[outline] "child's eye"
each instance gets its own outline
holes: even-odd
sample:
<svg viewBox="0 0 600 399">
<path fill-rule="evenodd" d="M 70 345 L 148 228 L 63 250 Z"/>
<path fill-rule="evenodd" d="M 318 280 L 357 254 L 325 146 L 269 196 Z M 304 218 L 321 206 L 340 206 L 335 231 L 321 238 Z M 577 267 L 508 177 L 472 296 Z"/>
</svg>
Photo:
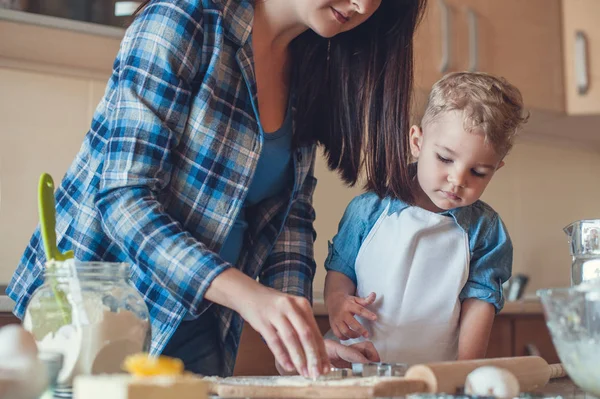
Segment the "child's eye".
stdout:
<svg viewBox="0 0 600 399">
<path fill-rule="evenodd" d="M 482 178 L 486 177 L 486 175 L 487 174 L 478 172 L 475 170 L 471 170 L 471 172 L 474 176 Z"/>
<path fill-rule="evenodd" d="M 443 163 L 451 163 L 452 161 L 452 160 L 445 158 L 438 154 L 437 155 L 438 160 L 442 162 Z"/>
</svg>

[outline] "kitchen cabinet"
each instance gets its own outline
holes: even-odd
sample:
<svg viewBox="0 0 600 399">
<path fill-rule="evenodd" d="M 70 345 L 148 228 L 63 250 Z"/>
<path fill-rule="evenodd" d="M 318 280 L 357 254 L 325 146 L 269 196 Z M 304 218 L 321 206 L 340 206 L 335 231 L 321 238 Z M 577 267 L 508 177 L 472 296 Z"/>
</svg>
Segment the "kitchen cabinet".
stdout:
<svg viewBox="0 0 600 399">
<path fill-rule="evenodd" d="M 528 316 L 513 317 L 514 339 L 513 350 L 514 356 L 518 356 L 537 355 L 543 357 L 547 362 L 551 364 L 560 362 L 551 338 L 547 329 L 544 317 L 541 315 L 532 315 Z"/>
<path fill-rule="evenodd" d="M 424 104 L 423 99 L 433 83 L 447 72 L 468 70 L 486 72 L 505 77 L 522 91 L 527 108 L 531 110 L 532 118 L 526 129 L 535 132 L 585 140 L 600 142 L 597 126 L 600 121 L 600 29 L 597 23 L 600 12 L 600 2 L 595 0 L 455 0 L 430 0 L 427 11 L 415 37 L 415 86 L 417 90 L 417 116 Z"/>
<path fill-rule="evenodd" d="M 566 111 L 570 114 L 575 115 L 596 114 L 600 112 L 600 2 L 596 0 L 563 0 L 562 5 L 563 21 L 563 44 L 566 90 Z"/>
<path fill-rule="evenodd" d="M 20 324 L 21 321 L 15 316 L 12 313 L 9 312 L 5 313 L 0 313 L 0 328 L 10 324 Z"/>
</svg>

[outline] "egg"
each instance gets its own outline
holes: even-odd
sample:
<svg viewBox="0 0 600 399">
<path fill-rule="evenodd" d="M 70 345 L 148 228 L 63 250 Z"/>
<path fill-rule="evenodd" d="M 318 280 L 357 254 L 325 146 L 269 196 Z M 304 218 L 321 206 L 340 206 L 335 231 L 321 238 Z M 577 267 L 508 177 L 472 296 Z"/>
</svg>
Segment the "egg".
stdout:
<svg viewBox="0 0 600 399">
<path fill-rule="evenodd" d="M 49 381 L 48 373 L 45 365 L 38 357 L 38 349 L 34 337 L 22 327 L 18 325 L 8 325 L 0 329 L 0 398 L 5 399 L 36 399 L 45 391 L 48 385 Z"/>
<path fill-rule="evenodd" d="M 475 369 L 467 376 L 465 384 L 465 393 L 474 396 L 493 396 L 499 398 L 513 398 L 519 395 L 520 389 L 519 383 L 516 377 L 508 370 L 492 366 L 486 366 Z"/>
<path fill-rule="evenodd" d="M 35 339 L 32 334 L 19 325 L 15 324 L 11 324 L 0 328 L 0 358 L 9 357 L 18 357 L 23 356 L 29 358 L 37 358 L 38 350 Z"/>
</svg>

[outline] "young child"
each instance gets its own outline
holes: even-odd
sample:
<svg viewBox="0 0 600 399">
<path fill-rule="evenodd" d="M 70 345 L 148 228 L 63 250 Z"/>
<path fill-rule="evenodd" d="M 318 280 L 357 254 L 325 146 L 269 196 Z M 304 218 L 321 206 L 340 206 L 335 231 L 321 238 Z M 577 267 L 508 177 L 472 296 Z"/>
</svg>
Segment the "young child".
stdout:
<svg viewBox="0 0 600 399">
<path fill-rule="evenodd" d="M 527 120 L 520 91 L 505 80 L 482 73 L 454 73 L 445 76 L 433 86 L 421 126 L 412 126 L 410 132 L 410 150 L 417 163 L 413 164 L 415 205 L 390 198 L 381 198 L 369 192 L 354 198 L 349 204 L 339 225 L 339 231 L 330 244 L 326 265 L 325 299 L 332 331 L 338 338 L 352 342 L 371 339 L 384 362 L 418 363 L 484 357 L 495 313 L 503 308 L 502 284 L 512 275 L 512 245 L 504 224 L 494 210 L 479 199 L 496 171 L 504 165 L 503 159 L 511 148 L 518 128 Z"/>
</svg>

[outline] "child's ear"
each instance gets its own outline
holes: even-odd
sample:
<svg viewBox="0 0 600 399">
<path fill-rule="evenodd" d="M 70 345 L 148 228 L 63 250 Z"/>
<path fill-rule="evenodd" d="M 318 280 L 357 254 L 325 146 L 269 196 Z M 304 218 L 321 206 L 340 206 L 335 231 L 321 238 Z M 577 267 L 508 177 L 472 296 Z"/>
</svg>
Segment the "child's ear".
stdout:
<svg viewBox="0 0 600 399">
<path fill-rule="evenodd" d="M 418 159 L 422 148 L 423 138 L 423 134 L 422 129 L 418 126 L 414 125 L 410 128 L 409 137 L 409 141 L 411 153 L 414 158 Z"/>
</svg>

